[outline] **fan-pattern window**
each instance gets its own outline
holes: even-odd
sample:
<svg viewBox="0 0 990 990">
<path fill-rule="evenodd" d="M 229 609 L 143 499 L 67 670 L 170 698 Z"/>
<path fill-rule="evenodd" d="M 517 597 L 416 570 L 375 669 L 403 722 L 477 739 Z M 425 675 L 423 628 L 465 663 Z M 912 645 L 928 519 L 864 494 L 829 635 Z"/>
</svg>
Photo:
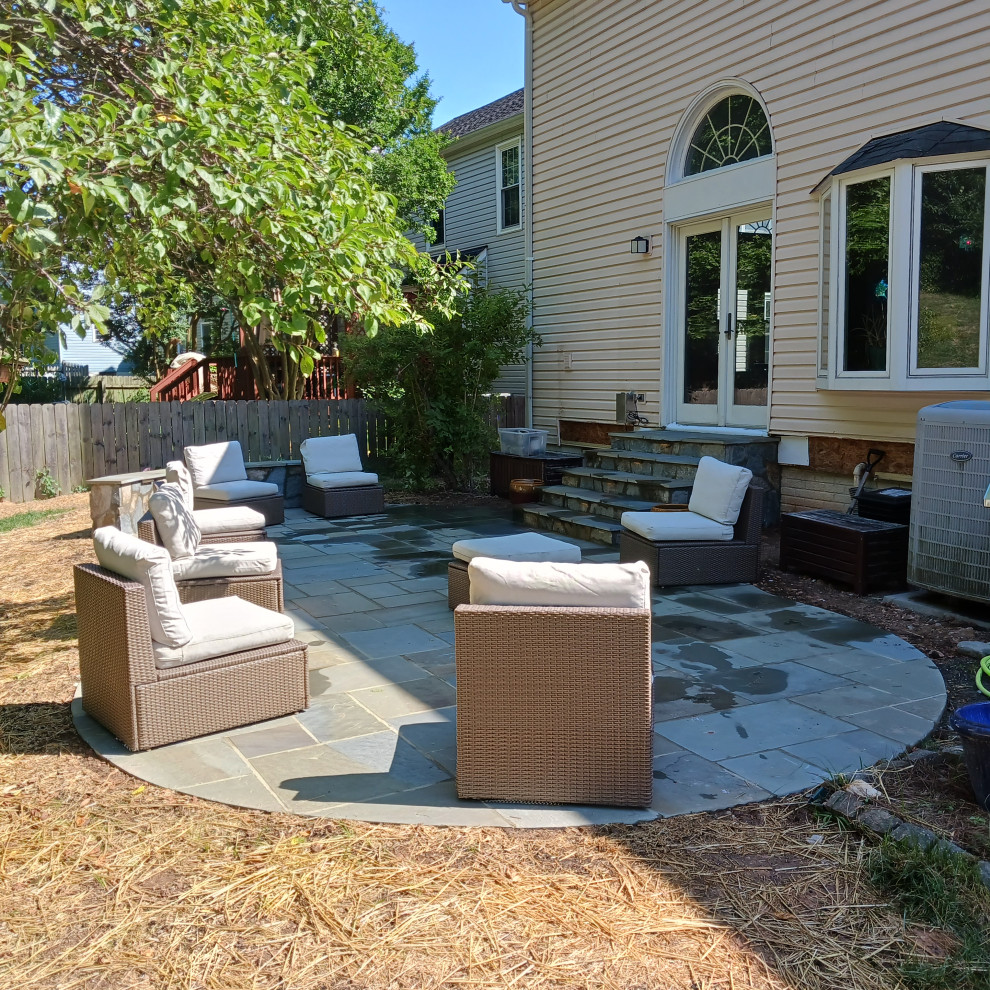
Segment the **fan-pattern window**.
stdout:
<svg viewBox="0 0 990 990">
<path fill-rule="evenodd" d="M 769 123 L 761 106 L 754 98 L 744 94 L 733 94 L 720 101 L 707 112 L 693 134 L 687 153 L 684 175 L 689 176 L 773 154 L 773 148 Z"/>
</svg>

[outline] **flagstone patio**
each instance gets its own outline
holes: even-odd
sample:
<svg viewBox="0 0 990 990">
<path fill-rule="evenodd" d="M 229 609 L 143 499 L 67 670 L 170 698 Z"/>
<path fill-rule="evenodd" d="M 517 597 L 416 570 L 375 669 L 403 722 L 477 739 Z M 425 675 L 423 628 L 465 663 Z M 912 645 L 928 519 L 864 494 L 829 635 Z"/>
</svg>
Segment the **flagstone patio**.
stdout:
<svg viewBox="0 0 990 990">
<path fill-rule="evenodd" d="M 853 771 L 896 754 L 927 735 L 945 707 L 944 683 L 932 661 L 898 637 L 844 616 L 777 597 L 749 585 L 689 587 L 654 594 L 654 801 L 649 810 L 492 804 L 457 800 L 453 777 L 456 770 L 454 624 L 446 603 L 446 567 L 454 540 L 521 532 L 507 509 L 391 506 L 385 514 L 331 521 L 288 509 L 285 525 L 268 531 L 278 541 L 285 574 L 287 608 L 296 624 L 296 635 L 309 644 L 312 707 L 298 715 L 133 755 L 73 703 L 76 728 L 97 752 L 122 769 L 146 781 L 223 803 L 272 811 L 367 821 L 453 825 L 540 827 L 634 821 L 720 809 L 812 787 L 832 774 Z M 617 560 L 614 549 L 574 540 L 588 561 Z"/>
</svg>

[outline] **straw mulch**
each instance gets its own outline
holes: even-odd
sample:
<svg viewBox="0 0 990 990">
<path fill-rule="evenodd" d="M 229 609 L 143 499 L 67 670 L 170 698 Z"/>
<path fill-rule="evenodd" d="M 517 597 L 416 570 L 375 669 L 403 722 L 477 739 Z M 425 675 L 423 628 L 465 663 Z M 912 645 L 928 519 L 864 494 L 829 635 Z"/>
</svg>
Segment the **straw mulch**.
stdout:
<svg viewBox="0 0 990 990">
<path fill-rule="evenodd" d="M 75 674 L 71 563 L 91 558 L 85 496 L 75 496 L 70 514 L 1 537 L 0 614 L 0 987 L 219 990 L 356 990 L 360 988 L 690 988 L 694 990 L 839 990 L 898 987 L 896 972 L 903 961 L 945 951 L 943 940 L 906 928 L 863 879 L 860 840 L 812 818 L 799 800 L 625 828 L 528 831 L 367 825 L 238 811 L 144 784 L 96 758 L 74 734 L 68 712 Z"/>
</svg>

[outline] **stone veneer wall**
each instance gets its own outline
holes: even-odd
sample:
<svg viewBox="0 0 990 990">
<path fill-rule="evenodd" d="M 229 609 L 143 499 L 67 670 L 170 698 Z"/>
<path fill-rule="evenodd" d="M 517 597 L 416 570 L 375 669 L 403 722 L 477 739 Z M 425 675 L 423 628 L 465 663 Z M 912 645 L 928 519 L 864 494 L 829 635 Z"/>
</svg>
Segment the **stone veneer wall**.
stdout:
<svg viewBox="0 0 990 990">
<path fill-rule="evenodd" d="M 845 511 L 850 503 L 850 489 L 853 485 L 852 475 L 839 475 L 804 467 L 786 465 L 781 467 L 781 511 L 785 513 L 810 509 L 828 509 Z M 911 488 L 911 483 L 898 476 L 896 479 L 878 480 L 874 478 L 867 486 L 867 491 L 890 487 Z"/>
</svg>

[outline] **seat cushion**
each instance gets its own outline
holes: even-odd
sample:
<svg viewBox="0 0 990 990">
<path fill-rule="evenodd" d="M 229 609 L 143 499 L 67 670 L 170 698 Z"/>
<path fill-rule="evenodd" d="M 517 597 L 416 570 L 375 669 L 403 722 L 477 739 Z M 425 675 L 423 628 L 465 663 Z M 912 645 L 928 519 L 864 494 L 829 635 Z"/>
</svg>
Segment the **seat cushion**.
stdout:
<svg viewBox="0 0 990 990">
<path fill-rule="evenodd" d="M 241 448 L 238 440 L 198 446 L 188 446 L 184 448 L 183 455 L 195 489 L 205 486 L 220 483 L 242 481 L 247 479 Z"/>
<path fill-rule="evenodd" d="M 160 670 L 286 642 L 293 637 L 294 629 L 291 617 L 266 609 L 236 597 L 226 597 L 211 600 L 189 603 L 182 608 L 191 631 L 191 639 L 180 647 L 168 647 L 162 644 L 153 644 L 154 663 Z"/>
<path fill-rule="evenodd" d="M 200 543 L 202 534 L 192 511 L 187 507 L 182 489 L 178 484 L 167 482 L 156 490 L 149 498 L 149 509 L 153 517 L 162 544 L 174 560 L 191 557 L 195 552 Z"/>
<path fill-rule="evenodd" d="M 307 475 L 306 481 L 311 486 L 325 490 L 329 489 L 368 486 L 378 484 L 378 475 L 370 472 L 356 471 L 349 472 L 330 472 Z"/>
<path fill-rule="evenodd" d="M 185 617 L 171 571 L 171 559 L 166 549 L 123 533 L 114 527 L 102 527 L 94 532 L 94 545 L 97 558 L 102 567 L 121 576 L 141 583 L 144 588 L 151 637 L 154 642 L 173 648 L 181 647 L 192 638 L 193 633 Z"/>
<path fill-rule="evenodd" d="M 564 606 L 585 607 L 650 608 L 650 571 L 645 563 L 610 564 L 506 561 L 477 557 L 468 564 L 471 605 Z"/>
<path fill-rule="evenodd" d="M 172 460 L 165 464 L 166 482 L 178 485 L 182 492 L 185 503 L 189 509 L 193 510 L 194 500 L 194 488 L 191 476 L 183 461 Z"/>
<path fill-rule="evenodd" d="M 265 518 L 263 514 L 247 506 L 232 505 L 222 508 L 194 510 L 193 516 L 199 527 L 203 538 L 208 542 L 211 535 L 218 535 L 236 532 L 255 531 L 265 531 Z"/>
<path fill-rule="evenodd" d="M 753 475 L 748 468 L 730 465 L 709 456 L 703 456 L 700 461 L 688 506 L 690 511 L 725 525 L 734 526 L 738 519 L 743 500 Z"/>
<path fill-rule="evenodd" d="M 621 517 L 621 523 L 624 528 L 637 535 L 654 542 L 683 541 L 732 541 L 734 533 L 733 527 L 715 521 L 691 511 L 670 513 L 662 512 L 624 512 Z"/>
<path fill-rule="evenodd" d="M 225 482 L 195 488 L 195 498 L 220 502 L 233 502 L 278 495 L 280 490 L 276 484 L 265 482 L 246 480 Z"/>
<path fill-rule="evenodd" d="M 175 580 L 185 580 L 267 574 L 275 571 L 278 563 L 277 548 L 273 542 L 258 542 L 245 543 L 201 544 L 194 555 L 172 560 L 172 572 Z"/>
<path fill-rule="evenodd" d="M 305 439 L 299 447 L 306 475 L 328 473 L 351 472 L 363 472 L 363 467 L 356 435 L 349 434 L 339 436 L 313 437 Z"/>
<path fill-rule="evenodd" d="M 581 559 L 580 547 L 536 533 L 523 533 L 507 536 L 464 540 L 455 542 L 452 547 L 453 556 L 457 559 L 468 562 L 478 557 L 524 562 L 560 562 L 579 563 Z"/>
</svg>

